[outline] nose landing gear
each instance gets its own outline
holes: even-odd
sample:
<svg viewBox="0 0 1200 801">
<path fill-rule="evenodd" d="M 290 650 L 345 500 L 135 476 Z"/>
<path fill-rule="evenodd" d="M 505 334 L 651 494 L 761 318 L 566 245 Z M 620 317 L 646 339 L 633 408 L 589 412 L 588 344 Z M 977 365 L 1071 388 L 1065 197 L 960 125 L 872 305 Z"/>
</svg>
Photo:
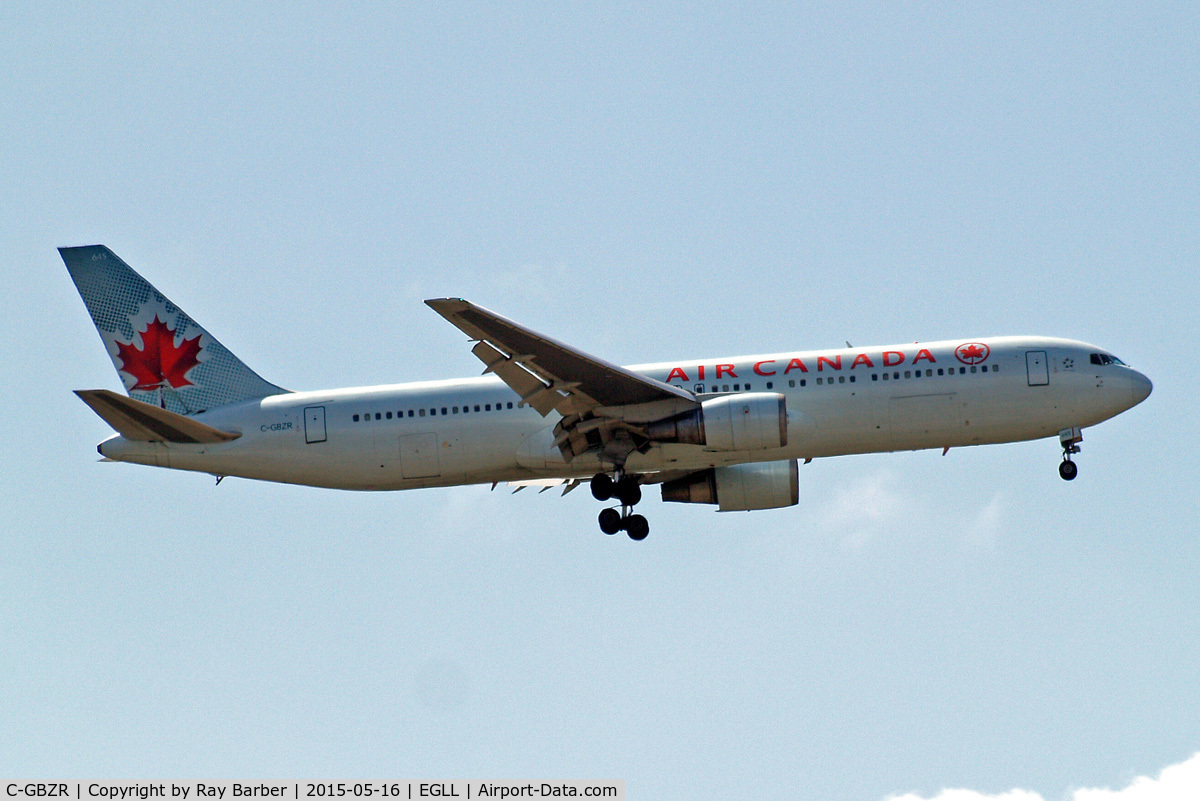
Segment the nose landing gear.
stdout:
<svg viewBox="0 0 1200 801">
<path fill-rule="evenodd" d="M 1083 439 L 1081 428 L 1073 427 L 1059 432 L 1060 443 L 1063 449 L 1063 459 L 1059 467 L 1059 474 L 1062 479 L 1068 481 L 1074 480 L 1078 474 L 1078 466 L 1072 461 L 1072 456 L 1081 452 L 1079 444 Z"/>
<path fill-rule="evenodd" d="M 649 534 L 649 524 L 644 516 L 632 513 L 632 509 L 642 499 L 642 493 L 636 477 L 624 475 L 622 470 L 617 470 L 615 479 L 607 474 L 599 472 L 591 481 L 591 490 L 594 497 L 602 502 L 615 498 L 621 502 L 620 512 L 614 508 L 606 508 L 600 513 L 598 521 L 600 529 L 606 534 L 612 535 L 621 530 L 626 531 L 629 537 L 636 541 L 644 540 Z"/>
</svg>

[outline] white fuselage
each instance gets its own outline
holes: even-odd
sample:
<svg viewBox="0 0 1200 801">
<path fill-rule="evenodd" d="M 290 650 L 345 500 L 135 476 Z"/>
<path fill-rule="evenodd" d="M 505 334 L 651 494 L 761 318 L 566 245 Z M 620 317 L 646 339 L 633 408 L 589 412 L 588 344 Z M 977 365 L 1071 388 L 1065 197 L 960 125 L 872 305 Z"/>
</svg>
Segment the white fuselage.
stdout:
<svg viewBox="0 0 1200 801">
<path fill-rule="evenodd" d="M 967 349 L 962 340 L 824 351 L 812 351 L 633 366 L 631 370 L 695 393 L 700 400 L 742 392 L 779 392 L 787 398 L 787 447 L 759 451 L 715 452 L 698 445 L 655 444 L 629 458 L 626 468 L 636 472 L 695 470 L 741 463 L 1020 441 L 1052 436 L 1066 428 L 1091 426 L 1134 406 L 1151 392 L 1147 378 L 1120 363 L 1093 364 L 1091 357 L 1104 351 L 1079 341 L 1028 337 L 975 339 Z M 116 460 L 280 482 L 347 489 L 389 490 L 543 478 L 584 478 L 605 468 L 595 456 L 566 462 L 552 442 L 557 413 L 542 418 L 495 376 L 283 394 L 212 410 L 194 418 L 217 428 L 242 434 L 237 440 L 218 444 L 172 444 L 137 442 L 116 436 L 100 444 L 101 454 Z"/>
</svg>

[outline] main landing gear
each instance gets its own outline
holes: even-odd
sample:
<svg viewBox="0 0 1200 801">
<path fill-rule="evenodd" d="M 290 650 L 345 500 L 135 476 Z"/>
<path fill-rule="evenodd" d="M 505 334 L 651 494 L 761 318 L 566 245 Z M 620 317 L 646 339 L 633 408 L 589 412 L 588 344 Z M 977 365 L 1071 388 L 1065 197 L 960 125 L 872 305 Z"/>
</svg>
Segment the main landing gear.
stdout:
<svg viewBox="0 0 1200 801">
<path fill-rule="evenodd" d="M 1081 452 L 1079 444 L 1083 439 L 1081 429 L 1076 427 L 1059 431 L 1060 443 L 1063 449 L 1063 459 L 1059 467 L 1059 472 L 1061 479 L 1069 481 L 1074 480 L 1078 474 L 1078 466 L 1072 461 L 1072 456 Z"/>
<path fill-rule="evenodd" d="M 636 477 L 624 475 L 622 471 L 617 471 L 615 479 L 605 473 L 598 473 L 591 481 L 591 490 L 594 497 L 603 502 L 615 498 L 621 503 L 621 509 L 607 508 L 600 513 L 598 520 L 600 528 L 605 534 L 611 535 L 623 530 L 635 541 L 645 540 L 649 532 L 649 524 L 644 516 L 632 513 L 632 508 L 642 499 L 642 492 Z"/>
</svg>

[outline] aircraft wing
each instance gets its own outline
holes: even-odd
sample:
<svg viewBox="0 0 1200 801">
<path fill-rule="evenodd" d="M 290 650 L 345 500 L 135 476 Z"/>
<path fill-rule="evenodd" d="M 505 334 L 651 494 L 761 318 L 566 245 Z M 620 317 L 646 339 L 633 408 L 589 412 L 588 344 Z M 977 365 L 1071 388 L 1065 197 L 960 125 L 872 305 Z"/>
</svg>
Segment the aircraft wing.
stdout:
<svg viewBox="0 0 1200 801">
<path fill-rule="evenodd" d="M 696 405 L 693 393 L 634 372 L 591 355 L 532 330 L 493 312 L 461 299 L 426 299 L 428 305 L 478 343 L 471 351 L 487 366 L 487 371 L 496 373 L 527 403 L 544 416 L 554 409 L 565 415 L 603 409 L 648 404 L 667 405 L 677 413 Z"/>
<path fill-rule="evenodd" d="M 568 461 L 586 452 L 597 451 L 607 460 L 620 465 L 631 452 L 649 447 L 644 424 L 677 415 L 698 407 L 694 394 L 598 358 L 535 331 L 463 299 L 426 299 L 425 303 L 478 343 L 471 350 L 487 366 L 485 371 L 497 374 L 523 401 L 545 416 L 556 410 L 563 418 L 554 426 L 554 442 Z"/>
</svg>

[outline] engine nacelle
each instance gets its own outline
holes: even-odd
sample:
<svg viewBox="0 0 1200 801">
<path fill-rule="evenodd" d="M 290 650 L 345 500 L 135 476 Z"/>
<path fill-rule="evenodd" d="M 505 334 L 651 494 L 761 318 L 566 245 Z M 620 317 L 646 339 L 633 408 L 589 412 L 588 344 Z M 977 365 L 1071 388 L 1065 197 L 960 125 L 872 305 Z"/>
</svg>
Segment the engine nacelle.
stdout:
<svg viewBox="0 0 1200 801">
<path fill-rule="evenodd" d="M 708 469 L 662 484 L 662 500 L 668 502 L 719 504 L 719 511 L 743 511 L 786 507 L 796 505 L 799 499 L 797 460 L 776 461 L 744 464 Z"/>
<path fill-rule="evenodd" d="M 778 393 L 745 393 L 714 398 L 703 402 L 701 408 L 682 416 L 652 423 L 647 428 L 649 438 L 656 441 L 701 445 L 712 450 L 727 451 L 746 451 L 779 448 L 787 445 L 787 417 L 785 396 Z"/>
</svg>

